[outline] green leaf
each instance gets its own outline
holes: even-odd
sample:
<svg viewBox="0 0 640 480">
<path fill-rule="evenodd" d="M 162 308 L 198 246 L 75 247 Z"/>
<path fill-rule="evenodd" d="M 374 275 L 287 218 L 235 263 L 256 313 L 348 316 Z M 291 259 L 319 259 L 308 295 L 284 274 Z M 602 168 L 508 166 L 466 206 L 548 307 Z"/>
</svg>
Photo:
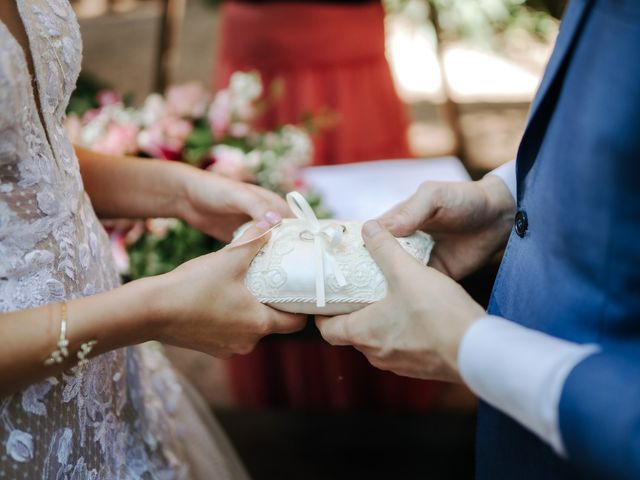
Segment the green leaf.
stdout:
<svg viewBox="0 0 640 480">
<path fill-rule="evenodd" d="M 149 233 L 145 234 L 135 243 L 128 248 L 130 259 L 130 273 L 126 280 L 132 280 L 144 277 L 166 273 L 172 270 L 181 264 L 196 257 L 216 251 L 223 247 L 224 243 L 206 235 L 182 221 L 178 221 L 164 237 Z"/>
</svg>

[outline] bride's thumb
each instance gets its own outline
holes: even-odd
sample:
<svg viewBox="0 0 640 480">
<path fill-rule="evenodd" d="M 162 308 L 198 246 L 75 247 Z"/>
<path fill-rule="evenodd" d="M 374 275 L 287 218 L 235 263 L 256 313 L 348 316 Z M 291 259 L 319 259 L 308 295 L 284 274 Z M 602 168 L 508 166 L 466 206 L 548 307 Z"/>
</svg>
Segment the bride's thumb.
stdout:
<svg viewBox="0 0 640 480">
<path fill-rule="evenodd" d="M 270 236 L 270 233 L 273 227 L 269 222 L 262 220 L 260 221 L 251 223 L 241 235 L 230 243 L 225 249 L 232 252 L 246 262 L 250 262 L 267 242 Z"/>
</svg>

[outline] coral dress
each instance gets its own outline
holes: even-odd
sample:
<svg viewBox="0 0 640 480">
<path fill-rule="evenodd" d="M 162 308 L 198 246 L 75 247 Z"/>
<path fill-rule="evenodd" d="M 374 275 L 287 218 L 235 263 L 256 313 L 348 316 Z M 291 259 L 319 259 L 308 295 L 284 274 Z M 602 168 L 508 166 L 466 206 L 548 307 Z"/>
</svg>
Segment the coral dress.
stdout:
<svg viewBox="0 0 640 480">
<path fill-rule="evenodd" d="M 266 120 L 268 128 L 287 122 L 298 123 L 304 114 L 319 112 L 328 107 L 340 114 L 337 126 L 320 134 L 315 140 L 317 165 L 346 163 L 388 158 L 410 158 L 407 136 L 408 122 L 404 106 L 397 96 L 385 55 L 384 12 L 379 1 L 352 1 L 344 2 L 224 2 L 221 10 L 219 52 L 215 81 L 216 87 L 224 87 L 233 71 L 257 69 L 267 84 L 277 77 L 283 81 L 285 94 Z M 373 368 L 360 353 L 349 347 L 331 347 L 312 332 L 306 339 L 266 339 L 248 356 L 234 358 L 230 362 L 232 391 L 240 405 L 254 407 L 284 407 L 304 409 L 329 409 L 378 408 L 420 411 L 431 406 L 434 389 L 434 383 L 399 377 Z"/>
<path fill-rule="evenodd" d="M 328 109 L 336 114 L 335 126 L 322 131 L 315 138 L 315 165 L 337 164 L 388 158 L 406 158 L 410 156 L 407 137 L 408 120 L 405 109 L 396 92 L 385 54 L 384 13 L 381 2 L 353 2 L 331 3 L 309 2 L 247 2 L 232 1 L 222 3 L 221 12 L 218 62 L 215 69 L 215 88 L 225 87 L 232 72 L 240 70 L 259 70 L 266 86 L 276 79 L 282 81 L 285 93 L 266 117 L 267 126 L 272 127 L 285 123 L 299 123 L 306 114 L 317 114 Z"/>
</svg>

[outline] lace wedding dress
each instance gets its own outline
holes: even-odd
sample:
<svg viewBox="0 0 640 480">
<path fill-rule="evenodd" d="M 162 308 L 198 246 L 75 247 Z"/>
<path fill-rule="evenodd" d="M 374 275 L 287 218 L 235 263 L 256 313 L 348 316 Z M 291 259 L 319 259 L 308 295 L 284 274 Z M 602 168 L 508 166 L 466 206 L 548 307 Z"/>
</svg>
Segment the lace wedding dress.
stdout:
<svg viewBox="0 0 640 480">
<path fill-rule="evenodd" d="M 63 129 L 65 110 L 80 70 L 81 44 L 79 29 L 67 0 L 17 0 L 20 16 L 25 27 L 34 64 L 35 81 L 32 85 L 24 50 L 0 21 L 0 312 L 7 312 L 89 295 L 117 287 L 120 283 L 110 255 L 108 240 L 83 189 L 77 159 Z M 179 380 L 162 353 L 148 345 L 114 351 L 95 358 L 82 368 L 31 386 L 9 398 L 0 398 L 0 479 L 104 479 L 245 478 L 245 473 L 214 422 L 187 384 Z"/>
</svg>

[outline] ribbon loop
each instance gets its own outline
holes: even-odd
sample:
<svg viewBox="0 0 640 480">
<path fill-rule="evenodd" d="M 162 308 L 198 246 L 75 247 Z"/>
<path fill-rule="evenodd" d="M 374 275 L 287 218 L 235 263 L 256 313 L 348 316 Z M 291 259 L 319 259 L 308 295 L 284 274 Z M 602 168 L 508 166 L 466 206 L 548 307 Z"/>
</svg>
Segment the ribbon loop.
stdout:
<svg viewBox="0 0 640 480">
<path fill-rule="evenodd" d="M 347 281 L 341 271 L 335 258 L 331 253 L 342 241 L 344 234 L 342 227 L 340 225 L 330 224 L 323 228 L 321 228 L 320 222 L 304 197 L 298 192 L 290 192 L 286 198 L 289 206 L 294 214 L 299 220 L 303 221 L 314 242 L 314 253 L 316 289 L 316 305 L 323 308 L 326 304 L 325 281 L 325 263 L 330 273 L 334 274 L 337 282 L 340 287 L 347 285 Z"/>
</svg>

